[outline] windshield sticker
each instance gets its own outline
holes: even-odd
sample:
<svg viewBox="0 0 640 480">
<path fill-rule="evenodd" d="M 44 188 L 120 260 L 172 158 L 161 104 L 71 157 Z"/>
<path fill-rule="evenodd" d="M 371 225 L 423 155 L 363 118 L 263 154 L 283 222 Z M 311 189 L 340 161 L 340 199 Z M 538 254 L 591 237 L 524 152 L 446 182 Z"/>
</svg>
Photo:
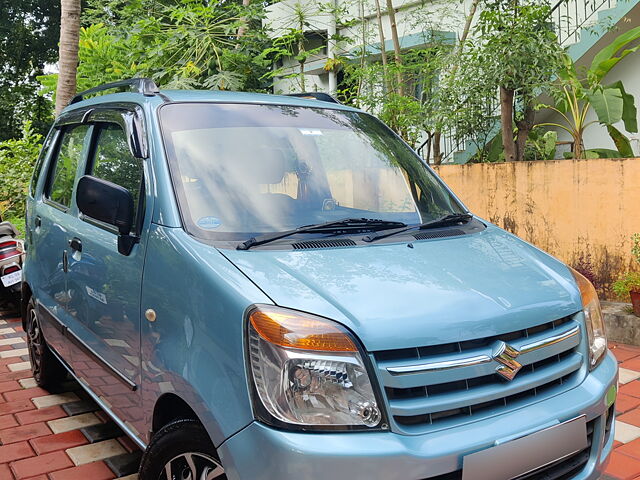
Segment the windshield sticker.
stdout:
<svg viewBox="0 0 640 480">
<path fill-rule="evenodd" d="M 201 228 L 205 230 L 212 230 L 217 228 L 221 226 L 222 222 L 216 217 L 209 216 L 207 217 L 202 217 L 197 221 L 197 225 Z"/>
<path fill-rule="evenodd" d="M 322 131 L 320 130 L 300 129 L 299 130 L 302 135 L 321 136 L 323 135 Z"/>
</svg>

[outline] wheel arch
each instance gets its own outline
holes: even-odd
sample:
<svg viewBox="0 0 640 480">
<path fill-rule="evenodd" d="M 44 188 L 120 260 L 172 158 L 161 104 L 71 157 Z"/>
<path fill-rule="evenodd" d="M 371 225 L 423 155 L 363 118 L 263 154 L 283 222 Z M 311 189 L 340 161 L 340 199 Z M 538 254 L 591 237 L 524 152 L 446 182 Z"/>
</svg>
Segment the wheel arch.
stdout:
<svg viewBox="0 0 640 480">
<path fill-rule="evenodd" d="M 152 433 L 159 431 L 164 426 L 177 419 L 190 419 L 197 420 L 201 425 L 203 423 L 195 412 L 184 399 L 173 393 L 165 393 L 159 397 L 155 403 L 152 418 Z"/>
</svg>

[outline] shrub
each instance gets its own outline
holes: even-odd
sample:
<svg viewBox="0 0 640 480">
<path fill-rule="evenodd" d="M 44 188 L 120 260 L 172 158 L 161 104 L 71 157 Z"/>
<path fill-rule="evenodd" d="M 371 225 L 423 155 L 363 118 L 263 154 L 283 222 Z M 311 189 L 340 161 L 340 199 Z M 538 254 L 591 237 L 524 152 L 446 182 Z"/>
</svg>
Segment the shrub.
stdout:
<svg viewBox="0 0 640 480">
<path fill-rule="evenodd" d="M 42 135 L 35 132 L 30 121 L 24 121 L 22 128 L 22 134 L 20 138 L 7 140 L 0 143 L 0 188 L 0 216 L 8 221 L 13 219 L 20 224 L 24 216 L 25 200 L 34 164 L 38 156 L 42 141 Z"/>
<path fill-rule="evenodd" d="M 640 273 L 636 272 L 631 272 L 625 274 L 618 280 L 613 284 L 613 290 L 617 297 L 623 300 L 629 301 L 629 293 L 632 291 L 640 291 Z"/>
</svg>

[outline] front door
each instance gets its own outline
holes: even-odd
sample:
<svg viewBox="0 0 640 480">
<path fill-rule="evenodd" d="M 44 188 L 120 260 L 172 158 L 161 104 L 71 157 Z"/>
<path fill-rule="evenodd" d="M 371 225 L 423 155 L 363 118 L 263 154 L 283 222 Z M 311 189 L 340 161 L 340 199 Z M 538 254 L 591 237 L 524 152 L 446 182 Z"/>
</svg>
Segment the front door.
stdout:
<svg viewBox="0 0 640 480">
<path fill-rule="evenodd" d="M 76 218 L 67 238 L 69 249 L 68 287 L 70 298 L 68 306 L 70 314 L 82 327 L 80 342 L 84 343 L 86 359 L 74 367 L 78 377 L 84 382 L 121 418 L 126 419 L 129 426 L 137 421 L 142 412 L 139 407 L 140 363 L 140 297 L 146 238 L 144 234 L 128 256 L 118 253 L 118 233 L 113 227 L 84 216 L 80 213 Z M 118 123 L 96 123 L 94 127 L 91 147 L 84 173 L 112 182 L 128 189 L 134 195 L 136 212 L 133 235 L 141 233 L 144 216 L 143 160 L 133 156 L 128 145 L 126 133 Z"/>
</svg>

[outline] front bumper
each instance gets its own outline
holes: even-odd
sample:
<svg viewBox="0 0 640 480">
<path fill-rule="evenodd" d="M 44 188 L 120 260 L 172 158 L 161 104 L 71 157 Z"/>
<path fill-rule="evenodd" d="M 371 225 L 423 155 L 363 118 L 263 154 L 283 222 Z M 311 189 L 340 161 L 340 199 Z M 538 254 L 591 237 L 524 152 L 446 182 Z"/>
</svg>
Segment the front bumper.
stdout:
<svg viewBox="0 0 640 480">
<path fill-rule="evenodd" d="M 614 399 L 614 393 L 617 386 L 617 363 L 610 351 L 603 361 L 578 387 L 551 398 L 499 416 L 442 431 L 416 436 L 401 435 L 389 432 L 327 433 L 303 433 L 279 431 L 255 422 L 225 441 L 218 450 L 229 480 L 318 480 L 323 479 L 344 480 L 411 480 L 426 479 L 461 470 L 463 455 L 493 446 L 497 440 L 515 438 L 585 414 L 588 421 L 594 421 L 593 438 L 589 459 L 575 480 L 590 480 L 599 478 L 604 470 L 613 444 L 613 424 L 605 440 L 605 426 L 606 414 Z"/>
</svg>

